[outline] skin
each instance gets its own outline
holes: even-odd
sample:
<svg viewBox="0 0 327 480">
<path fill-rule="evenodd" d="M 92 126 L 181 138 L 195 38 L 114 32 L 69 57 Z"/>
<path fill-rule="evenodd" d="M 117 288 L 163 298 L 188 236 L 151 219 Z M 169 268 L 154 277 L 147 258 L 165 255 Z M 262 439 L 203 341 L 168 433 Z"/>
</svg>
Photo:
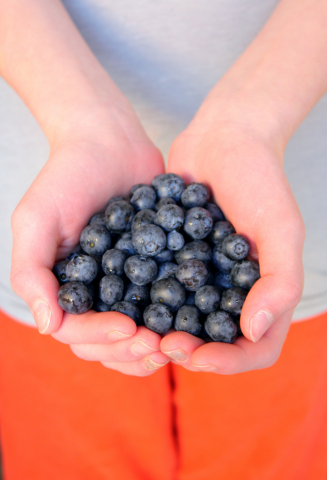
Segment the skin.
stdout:
<svg viewBox="0 0 327 480">
<path fill-rule="evenodd" d="M 207 343 L 184 332 L 171 332 L 163 338 L 143 327 L 136 327 L 133 321 L 122 314 L 89 312 L 78 317 L 62 313 L 56 299 L 58 284 L 51 271 L 55 262 L 64 258 L 78 242 L 80 232 L 92 215 L 103 208 L 111 197 L 118 194 L 127 195 L 133 184 L 149 183 L 154 176 L 164 172 L 162 157 L 146 135 L 131 106 L 92 54 L 58 0 L 3 0 L 0 4 L 0 72 L 26 103 L 37 119 L 50 143 L 51 153 L 48 161 L 16 209 L 12 219 L 13 238 L 12 287 L 26 302 L 31 309 L 40 332 L 51 335 L 60 342 L 68 344 L 77 356 L 86 360 L 99 361 L 107 367 L 131 375 L 147 376 L 171 360 L 193 371 L 212 371 L 226 375 L 270 366 L 277 360 L 288 330 L 294 308 L 300 299 L 303 285 L 302 253 L 305 227 L 282 168 L 284 149 L 291 135 L 327 88 L 327 6 L 324 0 L 282 0 L 267 24 L 247 50 L 208 95 L 192 122 L 173 143 L 168 164 L 168 171 L 181 174 L 187 182 L 202 182 L 210 187 L 217 201 L 238 232 L 250 240 L 252 257 L 259 259 L 262 277 L 251 291 L 242 310 L 241 325 L 244 335 L 232 345 Z M 254 323 L 253 316 L 260 311 L 268 312 L 271 325 Z"/>
</svg>

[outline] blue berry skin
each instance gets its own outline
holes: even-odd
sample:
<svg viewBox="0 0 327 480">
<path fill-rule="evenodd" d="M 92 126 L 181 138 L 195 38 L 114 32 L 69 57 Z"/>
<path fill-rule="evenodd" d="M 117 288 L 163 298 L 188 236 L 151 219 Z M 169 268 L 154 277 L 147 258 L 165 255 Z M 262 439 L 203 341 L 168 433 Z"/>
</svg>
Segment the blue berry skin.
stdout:
<svg viewBox="0 0 327 480">
<path fill-rule="evenodd" d="M 234 286 L 231 279 L 231 272 L 218 272 L 216 276 L 215 275 L 214 285 L 220 288 L 227 289 L 231 288 Z"/>
<path fill-rule="evenodd" d="M 166 236 L 163 230 L 159 226 L 155 225 L 144 225 L 136 230 L 133 234 L 132 239 L 132 243 L 134 248 L 139 255 L 148 256 L 152 257 L 157 255 L 161 252 L 166 248 Z"/>
<path fill-rule="evenodd" d="M 204 324 L 205 331 L 213 341 L 218 342 L 229 343 L 233 343 L 237 336 L 237 327 L 232 318 L 227 312 L 221 311 L 217 311 L 208 315 L 208 316 Z"/>
<path fill-rule="evenodd" d="M 208 201 L 210 197 L 210 192 L 207 186 L 201 183 L 196 183 L 194 182 L 187 186 L 187 187 L 183 192 L 181 197 L 181 201 L 183 205 L 187 208 L 200 207 L 204 207 Z"/>
<path fill-rule="evenodd" d="M 212 229 L 213 225 L 212 217 L 208 210 L 201 207 L 195 207 L 188 210 L 185 217 L 184 227 L 184 231 L 190 236 L 194 239 L 199 240 L 203 239 L 209 235 Z"/>
<path fill-rule="evenodd" d="M 159 264 L 167 262 L 173 262 L 174 260 L 174 252 L 170 250 L 166 249 L 159 254 L 153 257 L 155 261 Z"/>
<path fill-rule="evenodd" d="M 134 208 L 136 212 L 146 209 L 153 209 L 156 202 L 156 194 L 154 190 L 151 186 L 142 186 L 135 190 L 132 197 L 131 196 L 130 202 Z"/>
<path fill-rule="evenodd" d="M 66 275 L 70 283 L 71 282 L 82 282 L 86 284 L 90 283 L 96 278 L 98 271 L 98 266 L 96 261 L 91 257 L 87 255 L 80 254 L 68 262 L 66 268 Z"/>
<path fill-rule="evenodd" d="M 105 216 L 106 226 L 111 232 L 118 233 L 122 233 L 131 229 L 131 225 L 135 214 L 132 206 L 126 201 L 121 200 L 113 203 L 109 204 L 105 212 Z"/>
<path fill-rule="evenodd" d="M 184 306 L 185 305 L 191 305 L 195 306 L 195 298 L 196 292 L 187 292 L 187 294 L 185 302 Z"/>
<path fill-rule="evenodd" d="M 148 287 L 145 285 L 140 286 L 132 283 L 130 284 L 129 284 L 125 292 L 123 300 L 125 301 L 134 303 L 137 307 L 142 309 L 149 305 L 151 303 L 150 299 L 150 295 Z"/>
<path fill-rule="evenodd" d="M 117 196 L 112 197 L 109 201 L 107 205 L 107 207 L 113 203 L 118 202 L 116 201 L 121 201 L 128 202 L 128 199 L 120 195 L 115 195 Z"/>
<path fill-rule="evenodd" d="M 250 260 L 245 260 L 240 262 L 235 265 L 231 271 L 231 278 L 233 285 L 249 290 L 251 289 L 254 284 L 260 277 L 259 265 L 255 262 Z"/>
<path fill-rule="evenodd" d="M 182 249 L 185 243 L 185 240 L 183 235 L 175 230 L 172 231 L 167 234 L 167 248 L 170 250 L 174 251 L 178 251 Z"/>
<path fill-rule="evenodd" d="M 177 230 L 181 228 L 184 222 L 184 212 L 179 206 L 175 205 L 166 205 L 161 208 L 157 213 L 154 220 L 154 223 L 159 226 L 164 230 L 169 232 L 173 230 Z"/>
<path fill-rule="evenodd" d="M 98 300 L 93 306 L 93 310 L 95 310 L 97 312 L 107 312 L 111 311 L 111 306 L 108 305 L 101 300 Z"/>
<path fill-rule="evenodd" d="M 216 311 L 219 307 L 220 298 L 220 294 L 218 290 L 215 286 L 205 285 L 196 292 L 195 297 L 195 304 L 198 309 L 204 314 L 208 314 Z"/>
<path fill-rule="evenodd" d="M 133 234 L 140 227 L 145 225 L 154 224 L 155 215 L 156 215 L 154 211 L 149 209 L 146 209 L 139 211 L 135 216 L 132 223 L 131 230 Z"/>
<path fill-rule="evenodd" d="M 176 277 L 179 282 L 183 285 L 186 290 L 191 291 L 196 291 L 206 283 L 208 276 L 208 271 L 204 263 L 196 259 L 191 259 L 185 261 L 179 265 L 176 271 Z"/>
<path fill-rule="evenodd" d="M 206 264 L 208 264 L 212 257 L 212 249 L 208 243 L 204 241 L 200 240 L 196 240 L 186 244 L 182 249 L 175 253 L 175 259 L 179 265 L 186 260 L 192 259 L 196 259 L 201 261 Z"/>
<path fill-rule="evenodd" d="M 138 327 L 142 324 L 142 316 L 141 312 L 137 306 L 134 303 L 126 301 L 118 301 L 120 302 L 116 302 L 111 308 L 111 311 L 113 311 L 124 314 L 128 316 L 135 322 Z"/>
<path fill-rule="evenodd" d="M 178 175 L 171 173 L 166 174 L 161 174 L 153 179 L 152 184 L 156 191 L 159 200 L 164 197 L 171 197 L 177 202 L 181 201 L 181 196 L 186 187 L 185 181 Z"/>
<path fill-rule="evenodd" d="M 161 303 L 169 307 L 172 312 L 174 312 L 184 304 L 186 297 L 185 289 L 179 282 L 172 278 L 157 280 L 152 286 L 150 291 L 150 295 L 152 303 Z"/>
<path fill-rule="evenodd" d="M 157 275 L 158 269 L 156 262 L 151 258 L 139 255 L 135 255 L 129 257 L 126 261 L 124 266 L 124 270 L 126 275 L 133 284 L 140 285 L 145 285 L 151 282 L 155 279 Z"/>
<path fill-rule="evenodd" d="M 60 287 L 58 294 L 58 301 L 59 305 L 65 312 L 76 315 L 82 314 L 86 312 L 91 309 L 93 302 L 92 296 L 89 290 L 83 283 L 77 282 L 69 282 Z"/>
<path fill-rule="evenodd" d="M 80 238 L 80 244 L 82 248 L 87 254 L 92 255 L 103 255 L 104 252 L 110 248 L 111 244 L 111 237 L 110 233 L 107 228 L 101 225 L 95 224 L 97 225 L 89 225 L 83 229 Z"/>
<path fill-rule="evenodd" d="M 116 242 L 115 247 L 115 249 L 117 249 L 123 252 L 126 256 L 127 257 L 132 256 L 137 254 L 137 253 L 133 246 L 132 242 L 132 238 L 121 238 Z"/>
<path fill-rule="evenodd" d="M 113 274 L 119 275 L 119 276 L 123 275 L 124 271 L 124 265 L 127 257 L 124 252 L 118 249 L 110 249 L 105 252 L 102 257 L 102 269 L 106 275 Z"/>
<path fill-rule="evenodd" d="M 225 219 L 223 212 L 217 204 L 208 202 L 205 206 L 205 207 L 210 213 L 212 217 L 214 223 L 218 222 L 219 221 L 224 221 Z"/>
<path fill-rule="evenodd" d="M 175 205 L 176 203 L 174 199 L 170 197 L 163 197 L 156 203 L 154 208 L 157 212 L 158 211 L 164 206 L 169 205 Z"/>
<path fill-rule="evenodd" d="M 143 317 L 145 325 L 147 328 L 159 334 L 164 334 L 172 327 L 174 318 L 172 313 L 168 307 L 160 303 L 150 305 L 144 310 Z"/>
<path fill-rule="evenodd" d="M 123 296 L 124 284 L 123 280 L 119 276 L 112 274 L 105 276 L 100 280 L 99 287 L 99 296 L 102 301 L 108 305 L 112 305 L 117 302 L 121 300 Z"/>
<path fill-rule="evenodd" d="M 160 263 L 157 276 L 154 281 L 155 283 L 159 280 L 170 278 L 174 278 L 175 276 L 176 271 L 177 267 L 177 264 L 170 262 L 166 262 L 161 264 Z"/>
<path fill-rule="evenodd" d="M 223 242 L 224 238 L 229 235 L 235 233 L 235 230 L 233 226 L 230 222 L 226 221 L 219 221 L 214 224 L 214 225 L 211 233 L 209 239 L 214 245 L 216 245 Z"/>
<path fill-rule="evenodd" d="M 250 250 L 250 244 L 248 240 L 242 235 L 236 234 L 230 234 L 223 240 L 222 245 L 222 253 L 232 260 L 240 261 L 246 258 Z"/>
<path fill-rule="evenodd" d="M 65 260 L 71 261 L 69 260 L 71 260 L 80 254 L 84 254 L 85 253 L 80 245 L 81 244 L 78 244 L 71 253 L 67 256 Z"/>
<path fill-rule="evenodd" d="M 233 315 L 238 315 L 240 314 L 248 292 L 241 288 L 237 287 L 233 287 L 222 292 L 220 304 L 220 309 L 225 311 Z"/>
<path fill-rule="evenodd" d="M 94 215 L 93 215 L 89 221 L 89 225 L 100 225 L 105 227 L 106 226 L 105 221 L 105 214 L 103 213 L 98 213 Z"/>
<path fill-rule="evenodd" d="M 64 260 L 59 262 L 54 266 L 52 271 L 55 276 L 59 282 L 60 285 L 64 285 L 63 284 L 68 282 L 69 281 L 66 275 L 66 267 L 68 263 L 68 260 Z"/>
<path fill-rule="evenodd" d="M 176 331 L 184 331 L 191 334 L 195 336 L 199 335 L 202 329 L 202 325 L 200 321 L 200 313 L 196 306 L 185 305 L 180 307 L 176 315 L 174 326 Z"/>
<path fill-rule="evenodd" d="M 137 189 L 141 188 L 142 187 L 148 187 L 153 188 L 150 185 L 146 184 L 135 184 L 130 190 L 129 195 L 131 199 Z"/>
<path fill-rule="evenodd" d="M 236 261 L 230 259 L 225 255 L 222 252 L 222 244 L 220 243 L 215 245 L 214 250 L 213 248 L 212 262 L 215 268 L 220 272 L 230 272 L 233 267 L 235 266 L 236 262 Z"/>
</svg>

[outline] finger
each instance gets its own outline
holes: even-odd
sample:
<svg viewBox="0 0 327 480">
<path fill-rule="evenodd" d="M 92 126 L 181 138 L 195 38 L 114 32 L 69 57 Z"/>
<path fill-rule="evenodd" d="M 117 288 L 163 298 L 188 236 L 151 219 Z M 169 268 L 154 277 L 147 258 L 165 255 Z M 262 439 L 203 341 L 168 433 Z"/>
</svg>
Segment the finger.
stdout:
<svg viewBox="0 0 327 480">
<path fill-rule="evenodd" d="M 148 376 L 154 373 L 167 364 L 169 360 L 162 352 L 158 351 L 140 360 L 135 361 L 127 363 L 117 362 L 101 362 L 106 367 L 118 371 L 124 374 L 142 377 Z"/>
<path fill-rule="evenodd" d="M 161 351 L 171 359 L 173 363 L 180 364 L 184 367 L 188 369 L 194 371 L 198 370 L 192 366 L 191 359 L 192 355 L 200 346 L 204 345 L 205 341 L 188 333 L 180 331 L 178 332 L 175 331 L 164 337 L 161 341 L 160 345 Z"/>
<path fill-rule="evenodd" d="M 101 344 L 72 344 L 70 346 L 74 354 L 80 358 L 90 361 L 111 362 L 133 362 L 137 359 L 142 358 L 160 350 L 160 343 L 161 337 L 157 334 L 144 327 L 139 327 L 134 335 L 128 339 L 115 342 L 109 345 Z"/>
</svg>

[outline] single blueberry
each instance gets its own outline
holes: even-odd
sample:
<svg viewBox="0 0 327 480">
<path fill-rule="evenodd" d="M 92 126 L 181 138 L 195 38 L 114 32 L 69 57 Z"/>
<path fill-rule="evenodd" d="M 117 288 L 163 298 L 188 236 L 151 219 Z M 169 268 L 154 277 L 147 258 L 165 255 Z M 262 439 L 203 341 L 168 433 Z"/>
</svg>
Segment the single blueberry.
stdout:
<svg viewBox="0 0 327 480">
<path fill-rule="evenodd" d="M 120 238 L 115 245 L 115 249 L 117 249 L 123 252 L 126 256 L 127 257 L 134 255 L 137 253 L 133 246 L 132 242 L 132 238 Z"/>
<path fill-rule="evenodd" d="M 68 260 L 64 260 L 59 262 L 54 266 L 52 271 L 59 282 L 60 285 L 64 285 L 63 284 L 68 282 L 69 281 L 66 275 L 66 267 L 68 263 Z"/>
<path fill-rule="evenodd" d="M 208 316 L 204 324 L 204 328 L 206 332 L 212 340 L 217 342 L 232 343 L 234 342 L 237 336 L 237 327 L 232 318 L 227 312 L 221 311 L 217 311 L 208 315 Z"/>
<path fill-rule="evenodd" d="M 164 229 L 164 230 L 169 232 L 173 230 L 178 230 L 183 225 L 184 221 L 184 212 L 179 206 L 175 205 L 166 205 L 161 208 L 157 213 L 154 219 L 154 223 Z"/>
<path fill-rule="evenodd" d="M 109 204 L 105 212 L 105 217 L 106 227 L 111 231 L 116 233 L 120 233 L 131 230 L 131 226 L 134 216 L 134 210 L 132 206 L 128 202 L 123 200 L 120 200 L 113 203 Z"/>
<path fill-rule="evenodd" d="M 213 250 L 212 258 L 212 262 L 215 268 L 220 272 L 230 272 L 236 263 L 236 261 L 230 259 L 225 255 L 222 252 L 222 245 L 223 244 L 220 243 L 216 244 Z"/>
<path fill-rule="evenodd" d="M 230 271 L 228 272 L 221 271 L 216 274 L 214 282 L 214 285 L 220 288 L 227 289 L 231 288 L 233 287 L 233 283 L 232 283 Z"/>
<path fill-rule="evenodd" d="M 60 287 L 58 294 L 58 302 L 60 307 L 65 311 L 71 314 L 77 315 L 82 314 L 86 312 L 91 309 L 93 302 L 92 296 L 89 290 L 83 283 L 77 282 L 69 282 Z"/>
<path fill-rule="evenodd" d="M 144 311 L 143 317 L 145 325 L 147 328 L 159 334 L 164 334 L 172 327 L 173 323 L 173 315 L 169 308 L 161 303 L 152 304 L 147 307 Z"/>
<path fill-rule="evenodd" d="M 98 224 L 93 225 L 89 225 L 83 229 L 80 238 L 80 243 L 82 248 L 87 254 L 92 255 L 103 255 L 104 252 L 110 248 L 111 244 L 111 237 L 110 233 L 107 228 Z"/>
<path fill-rule="evenodd" d="M 176 315 L 174 326 L 175 330 L 180 331 L 184 331 L 191 334 L 196 336 L 199 335 L 202 329 L 202 325 L 200 321 L 200 313 L 196 306 L 189 305 L 185 305 L 180 307 Z"/>
<path fill-rule="evenodd" d="M 108 305 L 112 305 L 117 302 L 121 300 L 123 295 L 124 283 L 122 279 L 118 276 L 113 274 L 105 275 L 101 280 L 99 284 L 99 296 L 102 301 Z"/>
<path fill-rule="evenodd" d="M 182 249 L 185 243 L 185 240 L 183 235 L 175 230 L 172 231 L 167 234 L 167 247 L 169 250 L 178 251 Z"/>
<path fill-rule="evenodd" d="M 128 301 L 120 301 L 118 302 L 117 302 L 111 307 L 111 311 L 113 311 L 121 313 L 130 317 L 135 322 L 138 327 L 142 324 L 142 316 L 141 312 L 137 306 L 133 303 Z"/>
<path fill-rule="evenodd" d="M 173 262 L 174 260 L 174 252 L 171 250 L 166 249 L 157 255 L 152 258 L 159 264 L 167 262 Z"/>
<path fill-rule="evenodd" d="M 159 226 L 155 225 L 144 225 L 136 230 L 133 234 L 132 239 L 132 243 L 134 248 L 138 254 L 145 256 L 153 256 L 157 255 L 165 249 L 166 245 L 166 236 L 163 230 Z"/>
<path fill-rule="evenodd" d="M 250 290 L 254 284 L 260 277 L 259 265 L 255 262 L 250 260 L 245 260 L 240 262 L 235 265 L 231 271 L 231 278 L 233 285 Z"/>
<path fill-rule="evenodd" d="M 204 207 L 208 201 L 210 197 L 210 191 L 206 185 L 199 183 L 194 182 L 187 186 L 183 192 L 181 197 L 181 201 L 183 205 L 187 208 L 200 207 Z"/>
<path fill-rule="evenodd" d="M 132 223 L 131 230 L 133 234 L 140 227 L 145 225 L 154 224 L 154 221 L 156 213 L 152 210 L 148 209 L 144 209 L 144 210 L 139 211 L 135 216 Z"/>
<path fill-rule="evenodd" d="M 87 255 L 80 254 L 68 262 L 66 268 L 66 275 L 70 283 L 71 282 L 82 282 L 88 284 L 92 282 L 96 277 L 98 272 L 98 268 L 96 260 L 91 257 Z"/>
<path fill-rule="evenodd" d="M 175 276 L 176 270 L 178 265 L 172 262 L 166 262 L 161 264 L 160 263 L 157 276 L 154 281 L 155 282 L 162 279 L 170 278 L 174 278 Z"/>
<path fill-rule="evenodd" d="M 205 284 L 208 277 L 208 271 L 204 263 L 196 259 L 191 259 L 185 261 L 179 265 L 177 269 L 175 274 L 177 279 L 187 290 L 192 291 L 196 291 Z"/>
<path fill-rule="evenodd" d="M 126 197 L 119 195 L 115 195 L 117 196 L 112 197 L 109 201 L 107 205 L 107 207 L 113 203 L 117 202 L 118 201 L 123 201 L 128 202 L 128 199 Z"/>
<path fill-rule="evenodd" d="M 136 211 L 141 211 L 145 209 L 153 209 L 156 201 L 156 194 L 154 190 L 151 186 L 142 186 L 135 190 L 132 197 L 131 196 L 130 202 Z"/>
<path fill-rule="evenodd" d="M 118 249 L 114 248 L 106 251 L 102 257 L 102 268 L 105 274 L 107 275 L 111 274 L 115 274 L 121 276 L 124 272 L 124 265 L 127 257 L 125 253 Z"/>
<path fill-rule="evenodd" d="M 222 292 L 220 304 L 220 309 L 225 311 L 233 315 L 238 315 L 240 314 L 248 292 L 241 288 L 237 287 L 233 287 Z"/>
<path fill-rule="evenodd" d="M 225 219 L 223 212 L 217 204 L 208 202 L 205 206 L 205 207 L 210 213 L 212 217 L 214 223 L 218 222 L 219 221 L 224 221 Z"/>
<path fill-rule="evenodd" d="M 201 261 L 206 264 L 211 261 L 212 255 L 212 249 L 208 243 L 202 240 L 195 240 L 195 241 L 187 243 L 182 249 L 175 253 L 175 258 L 178 264 L 179 264 L 186 260 L 192 259 L 196 259 Z"/>
<path fill-rule="evenodd" d="M 129 194 L 130 198 L 132 197 L 136 190 L 142 187 L 148 187 L 153 188 L 149 186 L 151 185 L 145 184 L 135 184 L 130 190 Z"/>
<path fill-rule="evenodd" d="M 213 226 L 212 232 L 211 233 L 209 239 L 212 243 L 216 245 L 217 244 L 222 243 L 225 237 L 233 233 L 235 233 L 235 230 L 233 226 L 230 222 L 226 221 L 217 221 Z"/>
<path fill-rule="evenodd" d="M 182 192 L 185 190 L 186 186 L 185 182 L 182 177 L 176 174 L 170 173 L 165 174 L 161 174 L 155 177 L 152 182 L 152 185 L 155 189 L 159 200 L 164 197 L 169 197 L 173 198 L 176 202 L 180 202 Z"/>
<path fill-rule="evenodd" d="M 111 306 L 105 303 L 101 300 L 98 300 L 93 306 L 93 310 L 95 310 L 97 312 L 107 312 L 111 311 Z"/>
<path fill-rule="evenodd" d="M 98 213 L 94 215 L 93 215 L 89 221 L 89 225 L 100 225 L 105 227 L 106 226 L 105 221 L 105 214 L 103 213 Z"/>
<path fill-rule="evenodd" d="M 195 304 L 200 311 L 205 314 L 208 314 L 215 311 L 219 308 L 220 294 L 218 289 L 214 286 L 208 285 L 204 285 L 196 292 L 195 297 Z"/>
<path fill-rule="evenodd" d="M 250 250 L 250 244 L 248 240 L 242 235 L 234 233 L 236 234 L 231 234 L 224 238 L 222 245 L 222 253 L 232 260 L 240 261 L 246 258 Z"/>
<path fill-rule="evenodd" d="M 140 285 L 145 285 L 151 282 L 156 278 L 158 269 L 156 262 L 152 258 L 138 255 L 134 255 L 129 257 L 126 261 L 124 266 L 124 270 L 126 275 L 133 284 Z"/>
<path fill-rule="evenodd" d="M 172 312 L 176 311 L 179 308 L 184 304 L 186 297 L 185 289 L 179 282 L 172 278 L 167 278 L 156 281 L 152 286 L 150 291 L 150 295 L 152 303 L 161 303 L 165 305 L 170 308 Z"/>
<path fill-rule="evenodd" d="M 186 214 L 184 225 L 184 231 L 190 236 L 194 239 L 201 240 L 209 235 L 213 227 L 213 223 L 211 215 L 209 211 L 201 207 L 195 207 L 188 210 Z"/>
<path fill-rule="evenodd" d="M 132 283 L 131 282 L 126 289 L 123 300 L 126 301 L 134 303 L 137 307 L 141 308 L 145 308 L 147 306 L 151 303 L 150 299 L 150 295 L 148 287 L 145 285 L 137 285 Z"/>
<path fill-rule="evenodd" d="M 164 206 L 169 205 L 175 205 L 176 203 L 174 199 L 170 197 L 164 197 L 160 199 L 159 202 L 156 203 L 154 208 L 157 212 L 158 211 Z"/>
</svg>

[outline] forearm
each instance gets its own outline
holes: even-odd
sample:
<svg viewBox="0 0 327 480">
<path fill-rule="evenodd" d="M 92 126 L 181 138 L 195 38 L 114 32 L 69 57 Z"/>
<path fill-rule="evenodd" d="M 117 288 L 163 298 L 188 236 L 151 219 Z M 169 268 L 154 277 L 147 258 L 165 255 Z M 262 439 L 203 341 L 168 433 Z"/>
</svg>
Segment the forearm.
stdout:
<svg viewBox="0 0 327 480">
<path fill-rule="evenodd" d="M 85 112 L 94 112 L 94 115 L 102 115 L 105 109 L 117 112 L 125 108 L 130 108 L 128 103 L 97 60 L 81 36 L 59 0 L 1 0 L 0 5 L 0 73 L 17 92 L 34 114 L 51 143 L 57 135 L 63 135 L 70 130 L 72 125 L 83 117 Z"/>
<path fill-rule="evenodd" d="M 314 105 L 327 90 L 327 4 L 325 0 L 282 0 L 267 23 L 249 47 L 211 92 L 202 107 L 202 111 L 206 110 L 208 102 L 216 104 L 217 109 L 213 116 L 213 121 L 219 121 L 222 115 L 243 123 L 251 128 L 253 126 L 265 136 L 272 136 L 284 145 Z"/>
</svg>

